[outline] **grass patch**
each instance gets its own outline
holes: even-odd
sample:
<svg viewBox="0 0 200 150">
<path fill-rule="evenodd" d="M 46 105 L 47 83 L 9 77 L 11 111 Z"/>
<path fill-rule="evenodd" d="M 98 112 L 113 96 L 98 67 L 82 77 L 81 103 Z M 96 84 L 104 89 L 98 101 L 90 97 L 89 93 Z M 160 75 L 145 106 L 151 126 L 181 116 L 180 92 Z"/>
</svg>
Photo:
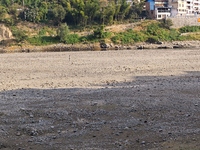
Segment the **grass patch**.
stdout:
<svg viewBox="0 0 200 150">
<path fill-rule="evenodd" d="M 194 32 L 200 32 L 200 26 L 184 26 L 186 27 L 182 27 L 178 29 L 180 33 Z"/>
<path fill-rule="evenodd" d="M 36 37 L 32 37 L 27 39 L 28 42 L 32 45 L 40 46 L 45 45 L 55 44 L 60 43 L 60 41 L 58 37 L 46 36 L 40 36 Z"/>
</svg>

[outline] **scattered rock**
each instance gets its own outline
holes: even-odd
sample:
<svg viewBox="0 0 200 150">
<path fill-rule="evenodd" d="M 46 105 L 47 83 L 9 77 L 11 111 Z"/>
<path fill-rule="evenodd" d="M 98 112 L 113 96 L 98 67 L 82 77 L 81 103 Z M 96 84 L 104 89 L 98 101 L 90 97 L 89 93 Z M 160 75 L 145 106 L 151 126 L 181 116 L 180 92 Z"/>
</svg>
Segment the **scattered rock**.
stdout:
<svg viewBox="0 0 200 150">
<path fill-rule="evenodd" d="M 18 131 L 16 134 L 16 136 L 21 136 L 21 133 Z"/>
</svg>

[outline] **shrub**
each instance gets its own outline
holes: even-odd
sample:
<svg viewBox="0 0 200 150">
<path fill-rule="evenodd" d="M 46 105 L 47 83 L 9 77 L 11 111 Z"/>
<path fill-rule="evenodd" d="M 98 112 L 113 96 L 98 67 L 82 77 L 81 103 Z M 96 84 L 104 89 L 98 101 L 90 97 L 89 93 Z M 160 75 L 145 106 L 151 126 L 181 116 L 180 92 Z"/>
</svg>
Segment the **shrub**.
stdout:
<svg viewBox="0 0 200 150">
<path fill-rule="evenodd" d="M 97 38 L 102 38 L 103 36 L 105 26 L 103 25 L 101 25 L 100 28 L 99 28 L 95 30 L 94 31 L 94 37 Z"/>
<path fill-rule="evenodd" d="M 146 34 L 148 35 L 152 35 L 157 36 L 160 29 L 159 23 L 153 23 L 147 26 Z"/>
<path fill-rule="evenodd" d="M 110 32 L 104 32 L 103 31 L 102 38 L 108 38 L 112 36 L 112 33 Z"/>
<path fill-rule="evenodd" d="M 115 36 L 111 38 L 111 41 L 116 44 L 120 43 L 117 41 L 120 39 L 119 36 Z"/>
<path fill-rule="evenodd" d="M 179 28 L 179 32 L 183 33 L 192 32 L 196 32 L 200 31 L 200 26 L 187 26 Z"/>
<path fill-rule="evenodd" d="M 36 37 L 28 38 L 28 42 L 33 45 L 38 45 L 36 46 L 45 45 L 53 44 L 61 42 L 60 41 L 59 37 L 44 36 L 40 37 Z"/>
<path fill-rule="evenodd" d="M 152 37 L 148 37 L 148 42 L 153 43 L 160 41 L 158 40 L 160 39 L 156 36 L 150 36 Z"/>
<path fill-rule="evenodd" d="M 65 42 L 65 43 L 70 44 L 78 43 L 79 41 L 79 35 L 77 34 L 70 34 L 66 37 Z"/>
<path fill-rule="evenodd" d="M 42 29 L 43 30 L 39 31 L 39 35 L 45 35 L 46 34 L 46 30 Z"/>
<path fill-rule="evenodd" d="M 65 24 L 67 23 L 63 24 L 58 28 L 57 33 L 58 37 L 60 38 L 60 42 L 65 42 L 67 38 L 67 36 L 68 36 L 70 31 L 67 24 Z"/>
<path fill-rule="evenodd" d="M 16 41 L 19 42 L 26 40 L 27 40 L 28 37 L 25 33 L 25 31 L 19 30 L 14 30 L 12 31 L 13 35 L 14 36 L 15 36 Z"/>
<path fill-rule="evenodd" d="M 171 40 L 169 41 L 173 40 L 177 40 L 179 38 L 180 34 L 174 29 L 170 29 L 169 38 L 168 40 Z"/>
<path fill-rule="evenodd" d="M 170 19 L 163 19 L 161 25 L 163 28 L 170 29 L 170 28 L 173 24 L 172 20 Z"/>
</svg>

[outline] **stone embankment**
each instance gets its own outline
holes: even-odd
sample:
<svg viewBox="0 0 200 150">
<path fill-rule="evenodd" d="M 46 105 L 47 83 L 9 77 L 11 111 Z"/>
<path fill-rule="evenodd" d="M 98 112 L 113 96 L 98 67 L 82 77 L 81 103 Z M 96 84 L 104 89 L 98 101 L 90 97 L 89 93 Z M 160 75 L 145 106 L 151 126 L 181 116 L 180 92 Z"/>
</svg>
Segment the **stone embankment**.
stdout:
<svg viewBox="0 0 200 150">
<path fill-rule="evenodd" d="M 113 45 L 112 43 L 110 44 L 103 44 L 102 43 L 101 48 L 113 49 L 111 48 L 118 49 L 164 49 L 181 48 L 199 48 L 200 46 L 200 41 L 174 41 L 172 42 L 165 42 L 149 43 L 145 42 L 141 43 L 137 43 L 132 45 Z"/>
<path fill-rule="evenodd" d="M 199 48 L 200 46 L 200 41 L 175 41 L 171 42 L 167 42 L 149 43 L 145 42 L 132 44 L 133 45 L 114 45 L 113 43 L 97 44 L 57 44 L 45 46 L 27 46 L 19 47 L 21 46 L 11 47 L 0 47 L 0 52 L 4 53 L 5 52 L 27 52 L 52 51 L 72 51 L 97 50 L 114 50 L 133 49 L 164 49 L 183 48 Z"/>
</svg>

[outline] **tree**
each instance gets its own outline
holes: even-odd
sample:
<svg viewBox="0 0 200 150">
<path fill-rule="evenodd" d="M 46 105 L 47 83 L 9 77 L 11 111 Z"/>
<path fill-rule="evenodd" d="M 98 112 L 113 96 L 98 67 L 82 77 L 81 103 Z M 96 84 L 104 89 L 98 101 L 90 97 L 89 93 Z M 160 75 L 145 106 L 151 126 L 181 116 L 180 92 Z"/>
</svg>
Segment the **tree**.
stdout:
<svg viewBox="0 0 200 150">
<path fill-rule="evenodd" d="M 106 19 L 107 23 L 111 25 L 113 23 L 113 19 L 115 14 L 115 4 L 112 2 L 111 4 L 110 2 L 106 8 L 106 17 L 107 15 Z"/>
<path fill-rule="evenodd" d="M 171 26 L 173 26 L 173 23 L 171 19 L 165 19 L 164 22 L 164 26 L 166 29 L 170 29 Z"/>
<path fill-rule="evenodd" d="M 6 19 L 4 17 L 7 12 L 6 8 L 0 5 L 0 20 Z"/>
<path fill-rule="evenodd" d="M 103 36 L 105 26 L 103 25 L 101 25 L 100 28 L 99 28 L 96 30 L 94 30 L 94 37 L 98 38 L 102 38 Z"/>
<path fill-rule="evenodd" d="M 63 22 L 61 21 L 65 18 L 66 12 L 62 5 L 59 5 L 53 9 L 53 14 L 57 22 L 58 23 Z"/>
<path fill-rule="evenodd" d="M 115 8 L 115 15 L 114 13 L 115 20 L 118 20 L 118 17 L 120 10 L 121 5 L 116 5 Z"/>
<path fill-rule="evenodd" d="M 130 12 L 130 18 L 134 18 L 140 16 L 142 13 L 143 7 L 145 4 L 144 0 L 142 0 L 138 3 L 139 2 L 134 2 L 133 5 L 133 7 L 131 7 Z"/>
<path fill-rule="evenodd" d="M 93 23 L 91 22 L 95 20 L 93 19 L 98 15 L 100 8 L 100 2 L 97 0 L 88 0 L 85 5 L 85 15 L 87 16 L 88 20 L 86 20 L 90 23 L 89 24 Z"/>
<path fill-rule="evenodd" d="M 46 20 L 46 16 L 48 12 L 48 7 L 46 2 L 41 2 L 39 9 L 40 18 L 43 18 L 41 19 Z"/>
<path fill-rule="evenodd" d="M 122 21 L 123 21 L 124 17 L 129 13 L 130 8 L 130 4 L 129 3 L 127 4 L 126 0 L 122 0 L 122 3 L 120 9 L 120 13 Z"/>
<path fill-rule="evenodd" d="M 69 36 L 70 31 L 67 24 L 65 23 L 63 24 L 59 27 L 57 31 L 57 35 L 60 39 L 60 42 L 65 42 L 67 38 L 68 34 Z"/>
</svg>

